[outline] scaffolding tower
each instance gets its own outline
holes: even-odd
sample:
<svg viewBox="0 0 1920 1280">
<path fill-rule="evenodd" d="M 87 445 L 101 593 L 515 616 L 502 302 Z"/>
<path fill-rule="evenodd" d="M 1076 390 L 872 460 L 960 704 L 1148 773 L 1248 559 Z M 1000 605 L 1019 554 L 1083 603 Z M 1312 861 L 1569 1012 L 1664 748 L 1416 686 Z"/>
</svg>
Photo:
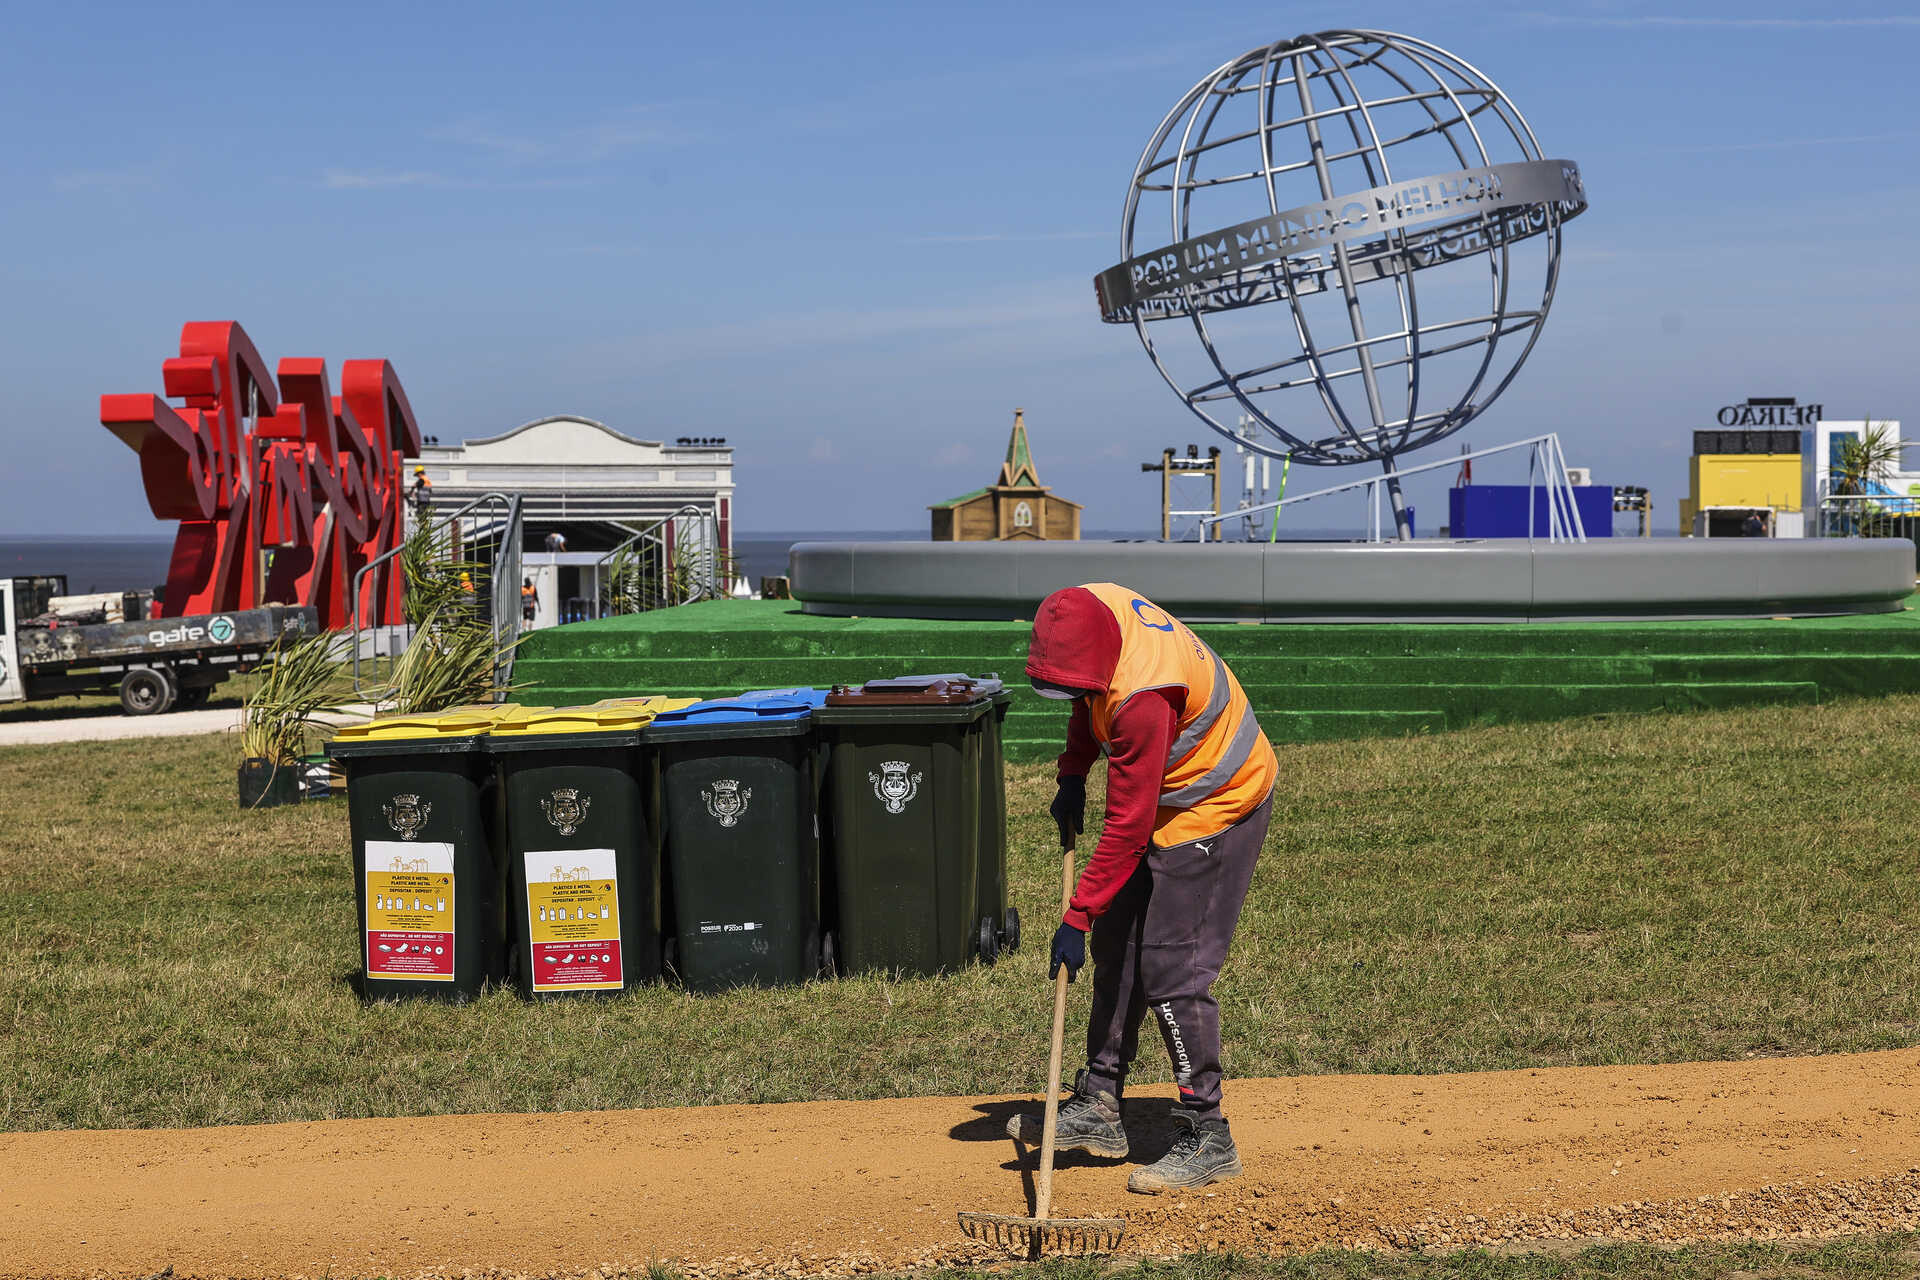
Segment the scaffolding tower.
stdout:
<svg viewBox="0 0 1920 1280">
<path fill-rule="evenodd" d="M 1161 477 L 1161 541 L 1171 541 L 1173 523 L 1176 518 L 1217 519 L 1221 513 L 1221 483 L 1220 448 L 1211 446 L 1203 458 L 1197 445 L 1190 443 L 1185 448 L 1185 457 L 1179 457 L 1171 446 L 1163 451 L 1160 461 L 1141 464 L 1142 472 L 1158 472 Z M 1173 484 L 1176 479 L 1206 481 L 1210 484 L 1211 504 L 1207 509 L 1175 509 Z M 1218 522 L 1202 526 L 1204 541 L 1209 533 L 1212 541 L 1222 541 L 1223 531 Z"/>
</svg>

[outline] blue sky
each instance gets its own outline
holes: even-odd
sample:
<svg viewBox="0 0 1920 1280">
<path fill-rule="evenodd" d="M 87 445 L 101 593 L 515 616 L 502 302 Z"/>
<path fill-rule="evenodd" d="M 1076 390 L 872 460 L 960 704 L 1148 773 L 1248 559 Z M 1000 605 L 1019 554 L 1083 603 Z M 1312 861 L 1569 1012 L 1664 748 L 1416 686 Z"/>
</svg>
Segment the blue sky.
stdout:
<svg viewBox="0 0 1920 1280">
<path fill-rule="evenodd" d="M 156 391 L 184 319 L 239 319 L 267 355 L 384 356 L 395 361 L 426 431 L 447 440 L 491 434 L 545 413 L 582 413 L 644 438 L 724 434 L 737 446 L 742 528 L 923 528 L 926 504 L 989 481 L 1015 405 L 1025 406 L 1043 479 L 1086 505 L 1089 528 L 1149 528 L 1158 484 L 1137 468 L 1163 446 L 1210 438 L 1154 374 L 1130 331 L 1098 323 L 1089 280 L 1117 259 L 1121 207 L 1135 159 L 1161 117 L 1202 74 L 1246 49 L 1308 30 L 1357 25 L 1421 35 L 1478 64 L 1525 110 L 1547 153 L 1581 163 L 1593 208 L 1569 227 L 1563 283 L 1540 345 L 1513 386 L 1463 437 L 1480 447 L 1553 429 L 1602 482 L 1647 484 L 1670 525 L 1693 429 L 1746 395 L 1796 395 L 1840 416 L 1918 417 L 1915 222 L 1920 196 L 1920 12 L 1879 5 L 1606 3 L 1537 7 L 1430 2 L 1418 4 L 746 5 L 57 6 L 15 18 L 0 54 L 0 229 L 0 346 L 9 410 L 0 429 L 0 534 L 158 531 L 144 506 L 135 458 L 96 422 L 100 392 Z M 1294 471 L 1294 489 L 1359 473 Z"/>
</svg>

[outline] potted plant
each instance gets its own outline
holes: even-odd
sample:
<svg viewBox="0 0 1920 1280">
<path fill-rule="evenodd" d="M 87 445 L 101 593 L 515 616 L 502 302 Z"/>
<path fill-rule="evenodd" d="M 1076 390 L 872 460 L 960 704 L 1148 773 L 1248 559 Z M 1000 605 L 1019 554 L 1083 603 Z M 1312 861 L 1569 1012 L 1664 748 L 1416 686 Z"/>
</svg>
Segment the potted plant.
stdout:
<svg viewBox="0 0 1920 1280">
<path fill-rule="evenodd" d="M 299 761 L 311 734 L 323 728 L 317 718 L 324 713 L 338 710 L 340 669 L 334 651 L 337 638 L 327 632 L 302 638 L 282 637 L 256 672 L 256 683 L 244 702 L 241 732 L 242 759 L 237 773 L 239 807 L 253 809 L 292 803 L 299 799 Z"/>
</svg>

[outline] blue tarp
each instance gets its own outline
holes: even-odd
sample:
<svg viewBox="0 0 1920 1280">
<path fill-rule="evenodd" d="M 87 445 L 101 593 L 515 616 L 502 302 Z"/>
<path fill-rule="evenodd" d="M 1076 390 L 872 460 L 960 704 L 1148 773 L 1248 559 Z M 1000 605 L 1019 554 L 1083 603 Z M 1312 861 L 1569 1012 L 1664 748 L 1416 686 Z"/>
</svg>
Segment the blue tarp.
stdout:
<svg viewBox="0 0 1920 1280">
<path fill-rule="evenodd" d="M 1533 521 L 1531 535 L 1544 539 L 1550 530 L 1545 486 L 1509 485 L 1464 485 L 1449 489 L 1449 533 L 1452 538 L 1528 538 L 1528 494 L 1532 495 Z M 1573 486 L 1571 490 L 1587 538 L 1612 537 L 1613 491 L 1609 485 Z"/>
</svg>

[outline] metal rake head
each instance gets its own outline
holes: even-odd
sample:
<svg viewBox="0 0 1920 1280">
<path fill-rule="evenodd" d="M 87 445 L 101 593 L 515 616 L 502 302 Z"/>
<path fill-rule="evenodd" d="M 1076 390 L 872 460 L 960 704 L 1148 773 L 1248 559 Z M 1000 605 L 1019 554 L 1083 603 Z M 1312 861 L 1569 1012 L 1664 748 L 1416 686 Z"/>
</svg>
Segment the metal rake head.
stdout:
<svg viewBox="0 0 1920 1280">
<path fill-rule="evenodd" d="M 970 1238 L 1038 1258 L 1044 1254 L 1075 1255 L 1110 1253 L 1119 1246 L 1127 1224 L 1120 1219 L 1047 1219 L 962 1211 L 959 1215 L 960 1228 Z"/>
</svg>

